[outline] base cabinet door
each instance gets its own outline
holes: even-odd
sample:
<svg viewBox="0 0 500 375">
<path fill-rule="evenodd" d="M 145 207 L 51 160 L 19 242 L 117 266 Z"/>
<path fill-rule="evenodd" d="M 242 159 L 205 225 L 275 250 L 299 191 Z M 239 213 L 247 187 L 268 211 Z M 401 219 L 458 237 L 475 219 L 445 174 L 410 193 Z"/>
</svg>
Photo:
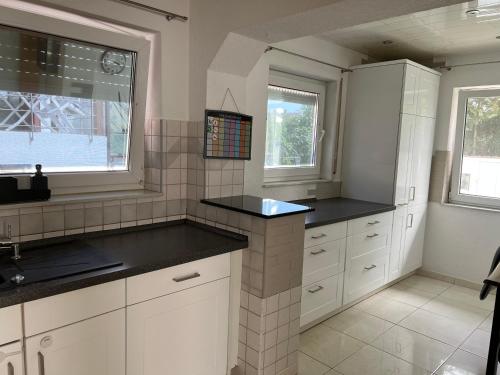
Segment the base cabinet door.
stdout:
<svg viewBox="0 0 500 375">
<path fill-rule="evenodd" d="M 229 277 L 127 307 L 127 375 L 225 375 L 227 363 L 229 289 Z"/>
<path fill-rule="evenodd" d="M 300 325 L 303 326 L 312 322 L 324 316 L 338 308 L 342 305 L 342 297 L 344 274 L 342 273 L 329 277 L 323 280 L 318 281 L 306 286 L 302 290 L 301 312 Z"/>
<path fill-rule="evenodd" d="M 402 266 L 401 266 L 403 274 L 406 274 L 413 271 L 422 266 L 423 251 L 426 221 L 427 205 L 423 205 L 413 206 L 409 206 L 406 225 L 405 242 L 404 250 L 402 256 Z"/>
<path fill-rule="evenodd" d="M 23 362 L 22 347 L 20 342 L 16 342 L 11 344 L 0 346 L 0 375 L 23 375 Z"/>
<path fill-rule="evenodd" d="M 392 238 L 390 250 L 389 263 L 389 271 L 388 282 L 392 281 L 402 276 L 402 257 L 405 246 L 405 242 L 407 226 L 407 209 L 406 204 L 402 206 L 398 206 L 394 213 L 394 217 L 392 231 Z"/>
<path fill-rule="evenodd" d="M 125 375 L 125 308 L 103 315 L 28 338 L 26 344 L 27 375 L 33 375 Z"/>
</svg>

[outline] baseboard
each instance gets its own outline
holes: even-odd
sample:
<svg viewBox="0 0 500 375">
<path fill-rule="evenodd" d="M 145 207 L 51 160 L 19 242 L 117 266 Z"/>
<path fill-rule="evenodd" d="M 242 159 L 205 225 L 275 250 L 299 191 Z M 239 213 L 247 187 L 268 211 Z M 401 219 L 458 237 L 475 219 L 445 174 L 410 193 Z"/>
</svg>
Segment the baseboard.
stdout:
<svg viewBox="0 0 500 375">
<path fill-rule="evenodd" d="M 435 272 L 425 270 L 421 269 L 418 269 L 417 272 L 418 275 L 427 277 L 450 283 L 455 285 L 477 290 L 479 291 L 482 287 L 482 284 L 475 283 L 467 280 L 462 279 L 449 276 Z M 491 293 L 496 295 L 496 288 L 492 288 Z"/>
</svg>

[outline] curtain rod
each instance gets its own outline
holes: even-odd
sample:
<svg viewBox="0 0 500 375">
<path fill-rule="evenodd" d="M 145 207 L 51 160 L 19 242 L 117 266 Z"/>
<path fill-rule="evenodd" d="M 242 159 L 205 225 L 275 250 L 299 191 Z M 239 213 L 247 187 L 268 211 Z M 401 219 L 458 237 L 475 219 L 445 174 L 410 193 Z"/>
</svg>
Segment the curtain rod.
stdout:
<svg viewBox="0 0 500 375">
<path fill-rule="evenodd" d="M 438 69 L 445 69 L 449 71 L 454 68 L 459 67 L 469 66 L 482 65 L 491 64 L 500 63 L 500 60 L 496 60 L 494 61 L 478 62 L 472 63 L 468 63 L 452 65 L 447 65 L 438 67 Z"/>
<path fill-rule="evenodd" d="M 274 50 L 278 51 L 298 57 L 310 60 L 315 62 L 333 67 L 341 70 L 341 73 L 350 72 L 352 72 L 352 70 L 347 68 L 330 63 L 313 58 L 293 52 L 282 49 L 277 47 L 269 46 L 268 46 L 264 52 L 266 53 L 271 51 Z"/>
<path fill-rule="evenodd" d="M 139 3 L 135 1 L 129 0 L 112 0 L 112 1 L 125 4 L 126 5 L 158 14 L 165 16 L 168 21 L 175 20 L 186 22 L 188 19 L 188 17 L 184 16 L 157 8 L 147 5 Z"/>
</svg>

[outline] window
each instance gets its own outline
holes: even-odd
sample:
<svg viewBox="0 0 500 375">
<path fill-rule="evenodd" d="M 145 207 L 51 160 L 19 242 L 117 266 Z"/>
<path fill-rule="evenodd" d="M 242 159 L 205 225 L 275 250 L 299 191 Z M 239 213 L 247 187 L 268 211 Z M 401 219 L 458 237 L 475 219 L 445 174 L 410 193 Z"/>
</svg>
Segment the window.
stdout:
<svg viewBox="0 0 500 375">
<path fill-rule="evenodd" d="M 453 170 L 451 193 L 450 198 L 454 202 L 486 206 L 500 206 L 500 89 L 473 89 L 465 90 L 460 90 L 458 97 L 457 124 L 457 131 Z"/>
<path fill-rule="evenodd" d="M 49 185 L 55 194 L 138 189 L 143 189 L 144 169 L 144 128 L 150 59 L 149 54 L 151 42 L 144 33 L 126 28 L 119 28 L 107 23 L 56 11 L 53 19 L 49 8 L 39 7 L 36 12 L 5 8 L 5 12 L 0 13 L 0 143 L 0 175 L 27 176 L 35 171 L 34 164 L 41 164 L 49 177 Z"/>
<path fill-rule="evenodd" d="M 266 141 L 265 166 L 265 176 L 267 181 L 310 179 L 319 178 L 320 172 L 321 139 L 324 133 L 322 124 L 323 118 L 324 97 L 326 92 L 325 83 L 311 79 L 299 77 L 288 74 L 272 71 L 270 77 L 268 91 Z"/>
</svg>

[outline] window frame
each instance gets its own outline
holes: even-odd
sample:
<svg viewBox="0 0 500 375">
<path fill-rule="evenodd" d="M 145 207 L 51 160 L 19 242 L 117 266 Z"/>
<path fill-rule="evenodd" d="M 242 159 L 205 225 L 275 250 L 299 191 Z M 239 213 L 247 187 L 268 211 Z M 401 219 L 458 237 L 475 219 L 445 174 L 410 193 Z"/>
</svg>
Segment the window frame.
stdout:
<svg viewBox="0 0 500 375">
<path fill-rule="evenodd" d="M 264 183 L 276 182 L 297 181 L 307 181 L 320 179 L 321 173 L 322 145 L 322 140 L 325 134 L 324 122 L 325 116 L 325 106 L 327 87 L 327 82 L 315 79 L 270 69 L 269 74 L 269 79 L 267 87 L 272 86 L 276 86 L 301 91 L 318 94 L 318 110 L 317 127 L 315 137 L 315 167 L 310 167 L 306 166 L 302 167 L 267 167 L 264 160 Z M 267 118 L 266 120 L 266 146 L 267 144 Z M 268 101 L 266 101 L 266 115 L 267 111 Z"/>
<path fill-rule="evenodd" d="M 27 10 L 20 10 L 4 7 L 0 13 L 0 24 L 25 30 L 58 36 L 108 47 L 132 51 L 136 53 L 136 57 L 131 98 L 131 116 L 128 165 L 128 170 L 124 171 L 45 173 L 49 178 L 49 185 L 54 195 L 67 194 L 144 189 L 144 126 L 146 119 L 146 104 L 150 59 L 150 43 L 147 39 L 127 33 L 117 28 L 115 32 L 105 28 L 97 28 L 97 21 L 95 27 L 83 23 L 66 21 L 62 19 L 38 14 L 31 13 Z M 10 174 L 14 177 L 25 178 L 29 174 Z M 10 176 L 6 174 L 2 176 Z"/>
<path fill-rule="evenodd" d="M 451 179 L 449 197 L 450 203 L 460 204 L 490 208 L 500 208 L 500 198 L 486 197 L 460 193 L 464 142 L 465 142 L 466 110 L 466 106 L 468 98 L 473 97 L 500 97 L 500 87 L 495 87 L 483 86 L 485 87 L 463 88 L 458 90 L 456 113 L 455 145 L 453 149 Z"/>
</svg>

